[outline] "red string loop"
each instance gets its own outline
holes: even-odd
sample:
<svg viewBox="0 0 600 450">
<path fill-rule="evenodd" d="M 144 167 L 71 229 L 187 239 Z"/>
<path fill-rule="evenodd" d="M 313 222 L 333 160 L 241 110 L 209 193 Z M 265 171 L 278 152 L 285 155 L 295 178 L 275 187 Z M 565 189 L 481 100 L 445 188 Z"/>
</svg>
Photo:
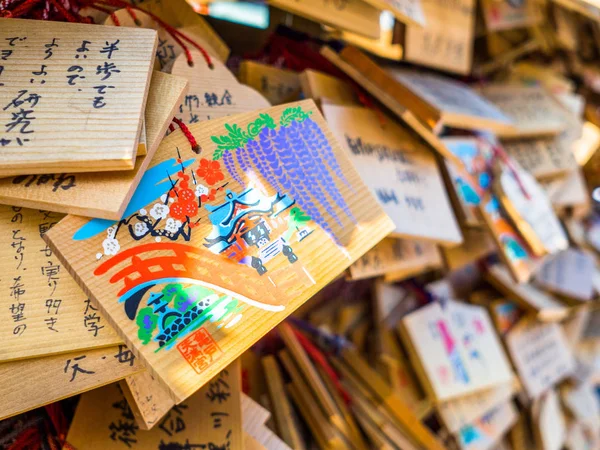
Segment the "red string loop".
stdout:
<svg viewBox="0 0 600 450">
<path fill-rule="evenodd" d="M 171 120 L 176 123 L 179 127 L 190 144 L 192 149 L 195 153 L 200 154 L 201 152 L 201 147 L 197 142 L 195 138 L 185 123 L 179 119 L 175 117 Z"/>
</svg>

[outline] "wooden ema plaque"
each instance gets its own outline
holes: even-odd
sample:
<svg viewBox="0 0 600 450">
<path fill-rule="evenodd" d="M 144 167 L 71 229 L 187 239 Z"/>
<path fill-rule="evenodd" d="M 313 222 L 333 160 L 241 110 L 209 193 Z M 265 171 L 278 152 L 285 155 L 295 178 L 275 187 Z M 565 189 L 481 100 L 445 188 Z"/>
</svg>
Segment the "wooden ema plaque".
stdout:
<svg viewBox="0 0 600 450">
<path fill-rule="evenodd" d="M 0 206 L 0 242 L 5 250 L 0 257 L 0 270 L 3 275 L 0 279 L 0 287 L 5 294 L 0 297 L 0 307 L 4 320 L 4 326 L 0 328 L 0 338 L 5 344 L 0 349 L 0 362 L 38 357 L 120 344 L 121 340 L 71 277 L 41 237 L 64 216 L 60 214 L 17 207 Z"/>
<path fill-rule="evenodd" d="M 397 20 L 406 24 L 410 24 L 418 26 L 425 26 L 427 21 L 423 11 L 423 8 L 421 4 L 421 0 L 364 0 L 368 3 L 380 10 L 387 10 L 391 12 Z"/>
<path fill-rule="evenodd" d="M 419 101 L 436 110 L 440 117 L 441 123 L 445 126 L 456 128 L 478 130 L 512 130 L 514 126 L 511 119 L 504 114 L 490 102 L 482 97 L 467 85 L 447 77 L 425 73 L 414 70 L 391 68 L 387 70 L 393 78 L 415 94 Z M 411 105 L 407 103 L 407 107 L 412 110 Z"/>
<path fill-rule="evenodd" d="M 356 48 L 348 46 L 339 53 L 328 47 L 323 47 L 320 53 L 378 100 L 398 117 L 401 121 L 407 125 L 443 157 L 459 165 L 462 161 L 453 154 L 432 131 L 433 127 L 439 122 L 440 118 L 439 112 L 426 103 L 414 101 L 410 105 L 421 109 L 414 113 L 406 107 L 407 98 L 417 98 L 411 91 L 395 81 L 389 73 Z"/>
<path fill-rule="evenodd" d="M 132 410 L 118 384 L 112 384 L 82 395 L 66 439 L 69 445 L 78 449 L 103 450 L 140 449 L 216 449 L 243 450 L 241 391 L 241 365 L 237 360 L 219 373 L 185 402 L 175 406 L 150 430 L 140 430 L 136 424 Z"/>
<path fill-rule="evenodd" d="M 567 125 L 565 119 L 566 112 L 556 99 L 551 96 L 544 88 L 537 86 L 526 86 L 497 84 L 487 86 L 481 89 L 482 95 L 493 103 L 511 119 L 516 126 L 515 130 L 496 130 L 496 136 L 502 139 L 529 138 L 543 136 L 554 136 L 565 130 Z"/>
<path fill-rule="evenodd" d="M 515 283 L 510 273 L 506 267 L 500 264 L 494 264 L 486 273 L 486 280 L 509 299 L 516 302 L 527 311 L 534 312 L 539 320 L 546 321 L 559 321 L 565 318 L 569 312 L 567 308 L 550 294 L 529 283 Z"/>
<path fill-rule="evenodd" d="M 508 401 L 495 406 L 473 422 L 460 429 L 457 437 L 459 445 L 462 450 L 486 450 L 491 448 L 501 440 L 503 435 L 509 431 L 516 421 L 518 417 L 517 409 L 512 402 Z"/>
<path fill-rule="evenodd" d="M 177 57 L 184 52 L 183 47 L 175 40 L 174 36 L 163 28 L 149 15 L 139 10 L 135 12 L 135 18 L 127 9 L 121 9 L 114 12 L 113 15 L 105 15 L 104 20 L 97 20 L 97 22 L 102 22 L 106 25 L 126 27 L 138 27 L 156 29 L 158 36 L 158 43 L 155 55 L 155 70 L 159 70 L 163 72 L 170 73 L 173 64 Z M 201 47 L 206 50 L 211 57 L 215 57 L 224 63 L 229 55 L 229 49 L 219 40 L 213 40 L 216 34 L 209 29 L 208 25 L 200 23 L 184 27 L 177 27 L 177 31 L 181 33 Z M 196 48 L 186 40 L 184 42 L 188 48 Z M 113 17 L 117 17 L 118 25 L 114 24 Z M 190 12 L 201 20 L 199 15 Z"/>
<path fill-rule="evenodd" d="M 513 140 L 505 142 L 504 147 L 507 153 L 513 158 L 525 169 L 538 179 L 550 179 L 566 175 L 570 171 L 577 168 L 577 163 L 573 155 L 572 149 L 574 144 L 573 140 L 562 137 L 567 133 L 566 131 L 555 137 L 537 139 Z"/>
<path fill-rule="evenodd" d="M 206 64 L 201 54 L 192 50 L 191 55 L 196 63 L 190 67 L 184 54 L 180 55 L 173 64 L 172 74 L 183 77 L 189 81 L 189 88 L 176 114 L 177 118 L 188 124 L 193 124 L 203 121 L 263 108 L 267 108 L 271 105 L 259 92 L 248 86 L 241 84 L 221 61 L 212 61 L 213 67 L 212 69 Z"/>
<path fill-rule="evenodd" d="M 486 310 L 482 307 L 449 301 L 443 308 L 437 301 L 425 306 L 403 318 L 401 330 L 404 339 L 409 347 L 411 359 L 417 368 L 417 372 L 432 398 L 440 402 L 512 382 L 513 376 L 508 359 L 495 332 L 492 322 Z"/>
<path fill-rule="evenodd" d="M 190 130 L 202 148 L 200 156 L 192 151 L 183 133 L 177 131 L 163 141 L 129 205 L 129 212 L 121 221 L 113 223 L 70 216 L 54 227 L 46 236 L 84 288 L 111 319 L 122 336 L 178 401 L 184 400 L 242 352 L 394 229 L 391 221 L 380 208 L 335 140 L 311 100 L 191 125 Z"/>
<path fill-rule="evenodd" d="M 478 225 L 483 223 L 493 238 L 499 251 L 501 257 L 507 265 L 514 279 L 520 282 L 528 281 L 533 272 L 535 260 L 530 250 L 525 244 L 515 228 L 507 219 L 498 199 L 492 190 L 489 168 L 494 166 L 493 150 L 490 144 L 484 140 L 478 141 L 473 139 L 453 138 L 443 140 L 447 148 L 454 153 L 456 158 L 462 160 L 462 166 L 446 162 L 450 183 L 453 188 L 451 192 L 455 202 L 459 207 L 465 225 Z"/>
<path fill-rule="evenodd" d="M 422 4 L 426 20 L 426 27 L 407 25 L 405 33 L 405 60 L 416 64 L 458 74 L 468 74 L 471 70 L 473 55 L 473 47 L 475 20 L 475 0 L 461 0 L 457 2 L 449 3 L 442 0 L 423 0 Z"/>
<path fill-rule="evenodd" d="M 516 4 L 506 0 L 497 1 L 491 0 L 483 0 L 481 5 L 486 28 L 489 32 L 494 32 L 511 29 L 532 26 L 541 22 L 544 18 L 537 4 L 528 2 Z"/>
<path fill-rule="evenodd" d="M 434 154 L 415 137 L 388 117 L 380 118 L 374 111 L 364 108 L 323 104 L 322 110 L 327 122 L 363 180 L 395 224 L 394 237 L 413 238 L 432 241 L 450 246 L 456 245 L 462 242 L 462 236 L 454 215 Z"/>
<path fill-rule="evenodd" d="M 503 170 L 501 174 L 496 181 L 496 189 L 504 210 L 513 222 L 535 256 L 542 256 L 546 254 L 552 254 L 567 249 L 569 245 L 567 236 L 553 208 L 549 198 L 541 186 L 531 174 L 519 167 L 513 160 L 512 164 L 513 170 Z"/>
<path fill-rule="evenodd" d="M 15 19 L 0 19 L 0 31 L 2 62 L 0 74 L 0 122 L 2 126 L 0 137 L 0 176 L 24 175 L 51 173 L 57 169 L 75 172 L 133 170 L 157 41 L 155 31 L 146 29 L 114 28 L 68 23 L 45 22 Z"/>
<path fill-rule="evenodd" d="M 560 324 L 556 323 L 541 323 L 531 316 L 521 320 L 507 335 L 505 342 L 510 355 L 528 395 L 532 399 L 536 398 L 546 390 L 572 373 L 575 367 L 573 354 L 566 340 Z"/>
<path fill-rule="evenodd" d="M 251 87 L 261 93 L 271 104 L 276 105 L 293 101 L 298 99 L 300 92 L 300 81 L 298 73 L 253 61 L 244 61 L 240 64 L 239 73 L 239 78 L 240 82 Z"/>
<path fill-rule="evenodd" d="M 228 59 L 230 51 L 226 44 L 202 16 L 194 11 L 191 5 L 185 0 L 170 0 L 166 2 L 162 0 L 145 0 L 138 2 L 136 6 L 146 12 L 154 14 L 170 25 L 176 28 L 205 48 L 209 53 L 223 62 Z M 159 32 L 159 39 L 167 42 L 159 42 L 156 55 L 161 68 L 168 65 L 169 56 L 172 51 L 178 54 L 179 48 L 170 48 L 174 41 L 170 35 Z M 82 8 L 86 11 L 83 15 L 94 16 L 94 23 L 102 23 L 110 21 L 109 14 L 91 8 Z M 122 26 L 138 26 L 133 20 L 130 14 L 122 10 L 115 11 Z M 157 24 L 144 19 L 147 15 L 137 10 L 134 12 L 143 27 L 158 28 Z M 165 58 L 166 65 L 161 63 L 161 58 Z M 162 51 L 164 56 L 158 54 Z"/>
<path fill-rule="evenodd" d="M 351 105 L 358 106 L 360 104 L 357 98 L 356 92 L 348 82 L 327 74 L 315 70 L 307 69 L 299 75 L 302 92 L 306 98 L 311 98 L 317 103 L 332 103 L 338 105 Z"/>
<path fill-rule="evenodd" d="M 124 345 L 117 346 L 18 361 L 7 362 L 0 365 L 0 394 L 2 398 L 0 405 L 0 420 L 27 411 L 109 384 L 144 370 L 143 366 Z"/>
<path fill-rule="evenodd" d="M 476 393 L 463 396 L 437 405 L 437 409 L 441 419 L 450 432 L 456 434 L 473 422 L 482 417 L 495 407 L 511 400 L 515 390 L 514 383 L 509 383 Z"/>
<path fill-rule="evenodd" d="M 325 24 L 336 28 L 349 31 L 375 39 L 379 38 L 380 32 L 380 19 L 381 10 L 362 0 L 347 0 L 344 2 L 333 2 L 326 0 L 269 0 L 268 3 L 278 8 L 319 23 Z"/>
<path fill-rule="evenodd" d="M 430 242 L 426 242 L 392 238 L 386 238 L 349 267 L 349 277 L 353 280 L 369 278 L 384 275 L 397 279 L 408 278 L 424 271 L 440 268 L 442 264 L 440 253 L 436 245 Z"/>
<path fill-rule="evenodd" d="M 24 175 L 10 178 L 0 179 L 0 202 L 20 206 L 115 220 L 121 217 L 136 187 L 166 131 L 176 110 L 183 99 L 187 86 L 186 80 L 179 77 L 153 72 L 144 116 L 147 135 L 147 151 L 145 156 L 137 156 L 134 170 L 113 172 L 77 173 L 62 173 L 39 175 Z"/>
</svg>

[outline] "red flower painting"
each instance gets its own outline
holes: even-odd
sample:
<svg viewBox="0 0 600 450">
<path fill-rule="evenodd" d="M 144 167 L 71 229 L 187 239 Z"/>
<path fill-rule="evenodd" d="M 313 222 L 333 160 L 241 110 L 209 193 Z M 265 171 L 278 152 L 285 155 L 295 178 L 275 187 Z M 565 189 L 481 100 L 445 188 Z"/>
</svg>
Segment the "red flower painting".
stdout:
<svg viewBox="0 0 600 450">
<path fill-rule="evenodd" d="M 196 174 L 201 178 L 205 180 L 207 184 L 211 186 L 220 181 L 224 180 L 224 175 L 221 170 L 220 163 L 217 161 L 213 161 L 203 158 L 201 158 L 199 167 L 196 170 Z"/>
</svg>

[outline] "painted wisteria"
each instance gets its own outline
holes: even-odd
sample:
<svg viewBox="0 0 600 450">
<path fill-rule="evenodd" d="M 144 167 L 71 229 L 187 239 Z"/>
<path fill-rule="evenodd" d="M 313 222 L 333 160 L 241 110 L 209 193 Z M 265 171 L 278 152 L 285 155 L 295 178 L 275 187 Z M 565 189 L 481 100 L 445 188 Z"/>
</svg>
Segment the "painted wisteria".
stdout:
<svg viewBox="0 0 600 450">
<path fill-rule="evenodd" d="M 330 217 L 341 227 L 342 223 L 339 211 L 350 219 L 353 223 L 357 223 L 337 185 L 336 180 L 350 186 L 325 135 L 316 122 L 310 118 L 311 112 L 304 112 L 300 106 L 284 109 L 278 125 L 269 114 L 261 114 L 258 119 L 248 125 L 245 131 L 235 124 L 225 124 L 228 134 L 210 137 L 218 146 L 213 155 L 213 160 L 222 160 L 225 168 L 236 181 L 245 187 L 243 173 L 248 179 L 256 169 L 277 192 L 288 193 L 311 218 L 339 244 L 329 222 Z"/>
</svg>

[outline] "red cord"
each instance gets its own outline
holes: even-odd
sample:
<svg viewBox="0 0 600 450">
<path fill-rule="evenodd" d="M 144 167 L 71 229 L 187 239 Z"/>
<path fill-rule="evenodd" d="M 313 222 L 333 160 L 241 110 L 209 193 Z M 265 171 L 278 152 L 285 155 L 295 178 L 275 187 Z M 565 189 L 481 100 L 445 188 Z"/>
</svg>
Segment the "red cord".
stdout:
<svg viewBox="0 0 600 450">
<path fill-rule="evenodd" d="M 186 36 L 169 24 L 165 22 L 159 17 L 152 13 L 136 6 L 132 6 L 122 0 L 83 0 L 88 4 L 101 4 L 121 8 L 130 8 L 134 10 L 140 11 L 146 14 L 150 17 L 170 34 L 177 43 L 177 44 L 181 46 L 187 58 L 188 64 L 193 65 L 193 60 L 189 50 L 183 41 L 184 40 L 188 42 L 196 48 L 202 55 L 210 69 L 214 68 L 211 58 L 207 51 L 194 41 Z"/>
<path fill-rule="evenodd" d="M 201 148 L 200 146 L 186 124 L 179 119 L 175 117 L 171 120 L 176 123 L 179 127 L 187 139 L 190 144 L 192 149 L 195 153 L 200 154 L 201 152 Z"/>
<path fill-rule="evenodd" d="M 307 338 L 298 330 L 294 327 L 290 325 L 291 328 L 299 342 L 310 358 L 322 368 L 337 390 L 342 397 L 345 404 L 350 405 L 352 401 L 350 396 L 343 387 L 337 374 L 333 368 L 332 368 L 324 354 Z"/>
<path fill-rule="evenodd" d="M 114 11 L 112 12 L 110 12 L 110 16 L 115 26 L 121 26 L 120 21 Z"/>
<path fill-rule="evenodd" d="M 141 26 L 142 24 L 140 20 L 138 18 L 135 12 L 131 6 L 127 6 L 126 9 L 129 14 L 134 22 L 137 26 Z"/>
<path fill-rule="evenodd" d="M 184 42 L 188 42 L 200 52 L 211 70 L 214 68 L 211 57 L 203 47 L 154 14 L 136 6 L 131 5 L 123 0 L 70 0 L 68 9 L 57 0 L 26 0 L 21 4 L 12 8 L 18 0 L 0 0 L 0 17 L 16 18 L 28 15 L 37 19 L 64 20 L 71 22 L 92 23 L 88 17 L 83 17 L 76 12 L 83 6 L 87 6 L 109 14 L 116 26 L 120 25 L 117 15 L 98 5 L 102 5 L 126 9 L 136 24 L 141 26 L 141 22 L 137 16 L 135 10 L 145 13 L 169 33 L 185 53 L 188 64 L 193 67 L 193 58 L 188 47 Z M 49 4 L 56 10 L 56 15 L 49 14 Z M 45 8 L 41 11 L 33 9 L 45 3 Z"/>
</svg>

